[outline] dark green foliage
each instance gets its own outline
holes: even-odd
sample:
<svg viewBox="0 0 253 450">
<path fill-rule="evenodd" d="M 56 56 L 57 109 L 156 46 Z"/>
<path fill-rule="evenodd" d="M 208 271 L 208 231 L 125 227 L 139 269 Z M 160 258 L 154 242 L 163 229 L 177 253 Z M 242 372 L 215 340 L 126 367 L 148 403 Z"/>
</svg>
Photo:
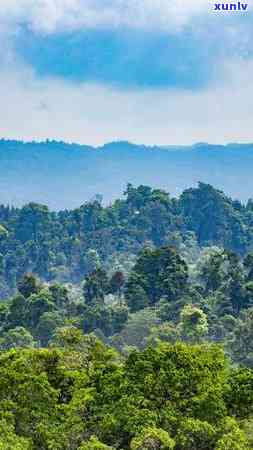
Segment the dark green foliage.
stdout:
<svg viewBox="0 0 253 450">
<path fill-rule="evenodd" d="M 250 254 L 244 261 L 231 252 L 216 248 L 208 248 L 199 253 L 197 260 L 188 265 L 175 248 L 165 246 L 160 248 L 145 247 L 136 260 L 130 271 L 125 275 L 123 271 L 109 268 L 109 273 L 99 265 L 83 279 L 82 288 L 64 285 L 58 283 L 44 284 L 32 274 L 25 275 L 20 281 L 18 285 L 20 291 L 8 301 L 2 304 L 0 315 L 0 338 L 6 339 L 6 333 L 19 327 L 30 333 L 36 345 L 45 347 L 51 341 L 56 329 L 70 323 L 87 333 L 95 331 L 105 342 L 111 342 L 124 354 L 128 354 L 130 347 L 145 348 L 148 342 L 156 342 L 160 339 L 169 342 L 179 340 L 195 343 L 205 341 L 220 342 L 225 344 L 228 352 L 234 361 L 252 367 L 252 320 L 253 288 L 249 276 L 249 268 Z"/>
<path fill-rule="evenodd" d="M 135 187 L 128 185 L 124 200 L 116 200 L 111 206 L 103 207 L 97 199 L 71 211 L 50 212 L 46 206 L 31 203 L 20 209 L 0 206 L 0 294 L 3 298 L 8 292 L 12 293 L 20 279 L 28 272 L 32 272 L 47 281 L 55 281 L 80 283 L 85 276 L 102 267 L 113 254 L 138 254 L 145 245 L 160 247 L 169 244 L 176 247 L 188 260 L 195 253 L 197 245 L 216 245 L 244 256 L 252 247 L 253 237 L 252 207 L 250 202 L 245 206 L 228 198 L 224 194 L 208 185 L 201 183 L 198 188 L 185 191 L 179 199 L 172 199 L 166 192 L 146 186 Z M 245 263 L 248 268 L 249 282 L 251 276 L 250 261 Z"/>
<path fill-rule="evenodd" d="M 180 297 L 184 295 L 187 289 L 187 279 L 188 281 L 187 265 L 174 249 L 169 247 L 164 247 L 156 250 L 148 249 L 144 249 L 137 261 L 133 269 L 133 273 L 130 277 L 126 287 L 126 298 L 133 311 L 147 306 L 145 303 L 145 296 L 151 306 L 160 301 L 163 297 L 168 301 L 174 302 Z M 137 306 L 135 303 L 135 297 L 137 293 Z"/>
<path fill-rule="evenodd" d="M 29 298 L 32 294 L 36 294 L 39 292 L 40 288 L 39 282 L 33 274 L 27 274 L 18 282 L 17 286 L 18 290 L 22 296 L 23 295 L 25 298 Z"/>
<path fill-rule="evenodd" d="M 83 292 L 84 298 L 87 304 L 96 303 L 103 304 L 105 295 L 109 292 L 109 281 L 106 273 L 103 269 L 99 268 L 90 274 L 86 279 L 83 288 Z"/>
<path fill-rule="evenodd" d="M 123 272 L 121 271 L 116 271 L 112 276 L 110 282 L 110 291 L 112 294 L 116 294 L 121 295 L 123 291 L 124 283 L 125 285 L 125 277 Z"/>
<path fill-rule="evenodd" d="M 245 208 L 238 202 L 234 202 L 225 196 L 222 192 L 215 189 L 211 186 L 200 182 L 198 189 L 190 189 L 185 191 L 180 198 L 180 205 L 188 227 L 195 232 L 199 242 L 205 244 L 215 243 L 220 246 L 234 251 L 240 253 L 244 253 L 248 244 L 248 233 L 244 231 L 245 221 Z"/>
</svg>

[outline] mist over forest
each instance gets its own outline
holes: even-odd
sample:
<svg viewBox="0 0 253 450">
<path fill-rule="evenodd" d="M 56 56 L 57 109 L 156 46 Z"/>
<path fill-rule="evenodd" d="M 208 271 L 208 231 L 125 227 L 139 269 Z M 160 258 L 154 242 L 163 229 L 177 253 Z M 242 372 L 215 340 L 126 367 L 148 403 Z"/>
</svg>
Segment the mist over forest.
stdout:
<svg viewBox="0 0 253 450">
<path fill-rule="evenodd" d="M 75 208 L 86 202 L 94 199 L 96 195 L 103 196 L 103 202 L 107 204 L 122 196 L 126 186 L 129 182 L 136 186 L 142 184 L 166 190 L 173 196 L 178 196 L 190 186 L 197 186 L 198 182 L 210 183 L 215 187 L 222 190 L 235 199 L 245 202 L 252 196 L 251 185 L 253 161 L 253 144 L 233 144 L 225 146 L 202 144 L 187 146 L 150 147 L 123 142 L 116 142 L 95 148 L 88 146 L 51 141 L 41 143 L 0 140 L 0 162 L 1 168 L 0 187 L 2 203 L 20 207 L 29 202 L 42 203 L 55 210 Z"/>
</svg>

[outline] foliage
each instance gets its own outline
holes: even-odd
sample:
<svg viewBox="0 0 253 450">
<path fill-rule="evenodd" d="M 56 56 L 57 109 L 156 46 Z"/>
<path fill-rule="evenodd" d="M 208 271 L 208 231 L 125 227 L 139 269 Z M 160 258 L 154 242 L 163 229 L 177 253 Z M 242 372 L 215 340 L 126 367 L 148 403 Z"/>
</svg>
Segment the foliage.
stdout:
<svg viewBox="0 0 253 450">
<path fill-rule="evenodd" d="M 115 448 L 130 450 L 145 449 L 216 450 L 249 449 L 250 437 L 246 427 L 246 420 L 250 423 L 253 405 L 253 387 L 247 383 L 247 378 L 240 378 L 240 383 L 233 384 L 233 372 L 220 346 L 204 345 L 190 346 L 186 344 L 160 344 L 156 347 L 150 347 L 141 352 L 134 351 L 124 361 L 117 353 L 101 343 L 93 336 L 85 336 L 73 327 L 64 327 L 58 331 L 50 349 L 15 349 L 0 352 L 0 448 L 46 450 L 109 450 Z M 245 394 L 248 389 L 248 409 L 237 408 L 235 418 L 231 409 L 231 398 L 243 399 Z M 248 368 L 248 378 L 253 376 Z"/>
<path fill-rule="evenodd" d="M 180 321 L 179 326 L 182 337 L 186 339 L 194 342 L 198 342 L 206 336 L 208 332 L 208 323 L 206 314 L 199 308 L 193 305 L 186 305 L 183 309 L 180 316 Z"/>
<path fill-rule="evenodd" d="M 139 449 L 148 450 L 155 450 L 157 449 L 166 450 L 172 449 L 176 446 L 174 441 L 165 430 L 148 427 L 150 428 L 143 429 L 140 435 L 133 439 L 130 444 L 131 450 L 141 450 Z"/>
<path fill-rule="evenodd" d="M 0 304 L 0 449 L 67 450 L 138 450 L 195 450 L 247 450 L 253 446 L 252 426 L 253 408 L 253 253 L 247 251 L 252 248 L 253 234 L 252 205 L 242 206 L 208 185 L 200 184 L 198 188 L 185 191 L 178 200 L 172 199 L 163 191 L 143 186 L 136 188 L 128 184 L 124 199 L 104 208 L 98 200 L 73 211 L 51 213 L 47 207 L 31 203 L 20 209 L 0 207 L 0 289 L 5 298 Z"/>
<path fill-rule="evenodd" d="M 46 206 L 35 203 L 30 203 L 19 209 L 0 204 L 0 293 L 3 298 L 6 291 L 12 294 L 20 279 L 27 273 L 31 272 L 47 281 L 80 283 L 85 276 L 99 269 L 107 267 L 114 262 L 115 272 L 118 270 L 128 274 L 130 265 L 126 260 L 132 261 L 144 246 L 161 247 L 168 245 L 176 249 L 190 265 L 196 260 L 202 247 L 215 245 L 243 256 L 251 250 L 253 241 L 252 201 L 246 206 L 232 200 L 208 184 L 200 183 L 197 188 L 186 190 L 178 199 L 172 198 L 165 191 L 144 186 L 134 187 L 128 184 L 124 199 L 117 200 L 111 205 L 103 207 L 98 199 L 86 203 L 79 208 L 68 211 L 51 212 Z M 150 301 L 157 301 L 155 292 Z"/>
</svg>

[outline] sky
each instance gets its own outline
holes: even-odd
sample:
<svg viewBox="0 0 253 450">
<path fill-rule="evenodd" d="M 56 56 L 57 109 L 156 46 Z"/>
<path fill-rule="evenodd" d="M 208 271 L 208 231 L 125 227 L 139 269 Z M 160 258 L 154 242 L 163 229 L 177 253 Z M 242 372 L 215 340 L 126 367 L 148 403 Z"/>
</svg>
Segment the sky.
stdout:
<svg viewBox="0 0 253 450">
<path fill-rule="evenodd" d="M 253 114 L 253 3 L 248 3 L 247 11 L 215 12 L 212 0 L 0 0 L 0 136 L 13 139 L 34 140 L 55 139 L 98 146 L 116 140 L 123 140 L 150 145 L 189 144 L 200 142 L 220 143 L 239 142 L 253 142 L 252 120 Z"/>
</svg>

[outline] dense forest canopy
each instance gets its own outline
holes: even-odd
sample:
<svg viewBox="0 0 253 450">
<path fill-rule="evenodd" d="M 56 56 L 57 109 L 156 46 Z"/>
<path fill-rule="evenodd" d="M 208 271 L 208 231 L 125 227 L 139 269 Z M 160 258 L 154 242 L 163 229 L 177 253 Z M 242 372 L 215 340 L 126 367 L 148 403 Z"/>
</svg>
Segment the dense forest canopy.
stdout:
<svg viewBox="0 0 253 450">
<path fill-rule="evenodd" d="M 249 450 L 253 444 L 252 425 L 253 389 L 253 372 L 247 369 L 234 369 L 229 366 L 221 348 L 214 346 L 193 346 L 164 344 L 139 352 L 133 352 L 125 360 L 121 360 L 118 354 L 103 345 L 92 336 L 85 337 L 70 327 L 58 333 L 50 349 L 30 350 L 14 350 L 0 353 L 0 448 L 4 450 L 102 450 L 125 449 L 138 450 Z"/>
<path fill-rule="evenodd" d="M 2 205 L 0 209 L 0 277 L 1 283 L 0 322 L 0 449 L 7 450 L 170 450 L 248 450 L 253 448 L 253 204 L 250 199 L 245 205 L 228 197 L 208 184 L 200 183 L 198 187 L 187 189 L 177 200 L 164 191 L 141 185 L 136 188 L 129 184 L 123 198 L 104 208 L 98 198 L 76 209 L 53 212 L 45 206 L 30 202 L 21 209 Z"/>
<path fill-rule="evenodd" d="M 200 183 L 198 188 L 187 189 L 178 199 L 172 198 L 165 191 L 144 186 L 134 187 L 128 184 L 124 199 L 117 200 L 109 206 L 103 207 L 99 199 L 86 203 L 77 209 L 52 212 L 46 206 L 30 203 L 20 209 L 4 205 L 0 206 L 0 295 L 5 298 L 16 286 L 18 280 L 27 272 L 33 272 L 46 281 L 54 281 L 80 283 L 96 264 L 96 257 L 105 266 L 111 265 L 113 260 L 122 260 L 127 266 L 127 262 L 132 261 L 142 248 L 146 245 L 156 246 L 171 245 L 177 248 L 185 246 L 198 248 L 215 245 L 243 256 L 251 251 L 253 244 L 253 201 L 249 200 L 246 205 L 231 199 L 209 185 Z"/>
</svg>

